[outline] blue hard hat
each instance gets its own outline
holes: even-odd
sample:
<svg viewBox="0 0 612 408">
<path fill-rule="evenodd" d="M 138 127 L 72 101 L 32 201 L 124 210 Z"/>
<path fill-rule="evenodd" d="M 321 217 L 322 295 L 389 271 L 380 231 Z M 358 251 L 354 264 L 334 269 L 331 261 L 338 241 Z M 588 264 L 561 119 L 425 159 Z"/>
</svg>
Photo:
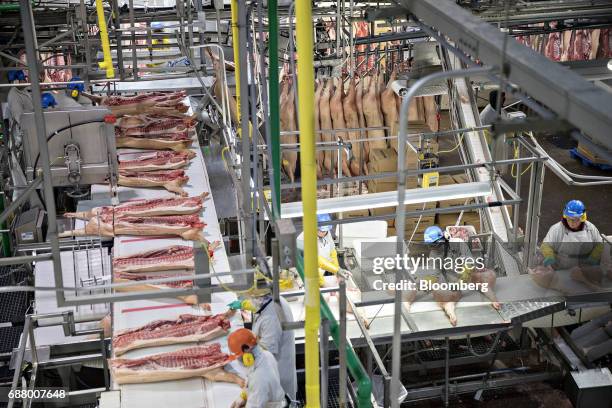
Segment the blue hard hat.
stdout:
<svg viewBox="0 0 612 408">
<path fill-rule="evenodd" d="M 583 218 L 585 215 L 585 206 L 583 202 L 579 200 L 570 200 L 566 205 L 562 214 L 566 217 L 579 218 L 577 217 Z"/>
<path fill-rule="evenodd" d="M 51 93 L 46 92 L 42 94 L 41 99 L 42 108 L 46 108 L 55 106 L 57 104 L 54 97 Z"/>
<path fill-rule="evenodd" d="M 24 70 L 10 70 L 8 73 L 8 81 L 11 82 L 15 81 L 16 80 L 25 80 L 25 75 L 23 71 Z"/>
<path fill-rule="evenodd" d="M 68 82 L 71 82 L 67 85 L 67 89 L 72 90 L 76 90 L 80 92 L 82 92 L 85 90 L 84 85 L 83 83 L 74 83 L 77 81 L 81 81 L 80 77 L 74 77 Z"/>
<path fill-rule="evenodd" d="M 327 222 L 332 220 L 331 216 L 329 214 L 323 213 L 325 214 L 318 214 L 317 217 L 317 223 L 319 224 L 323 222 Z M 334 226 L 330 225 L 319 225 L 318 228 L 319 231 L 323 231 L 328 232 L 332 230 Z"/>
<path fill-rule="evenodd" d="M 437 226 L 429 226 L 424 232 L 424 241 L 427 243 L 432 243 L 436 242 L 442 238 L 445 237 L 441 228 Z"/>
</svg>

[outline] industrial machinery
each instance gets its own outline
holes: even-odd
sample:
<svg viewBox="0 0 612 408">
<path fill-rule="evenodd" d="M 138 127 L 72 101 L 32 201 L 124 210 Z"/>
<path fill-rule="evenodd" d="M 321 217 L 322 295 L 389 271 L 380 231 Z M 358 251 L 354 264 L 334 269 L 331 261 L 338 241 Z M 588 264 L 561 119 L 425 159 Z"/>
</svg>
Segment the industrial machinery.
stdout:
<svg viewBox="0 0 612 408">
<path fill-rule="evenodd" d="M 612 75 L 599 69 L 608 59 L 612 6 L 606 1 L 537 2 L 451 1 L 315 2 L 297 1 L 105 1 L 56 3 L 22 1 L 0 5 L 0 37 L 7 40 L 0 51 L 0 71 L 9 71 L 9 82 L 0 88 L 28 97 L 15 127 L 4 126 L 0 148 L 0 225 L 3 255 L 0 259 L 0 315 L 13 303 L 20 311 L 0 324 L 0 385 L 14 393 L 59 385 L 67 394 L 53 406 L 116 408 L 171 407 L 180 393 L 182 407 L 228 407 L 242 394 L 232 371 L 214 377 L 194 360 L 180 370 L 173 360 L 188 348 L 219 344 L 220 371 L 235 357 L 224 358 L 228 333 L 253 324 L 258 314 L 229 312 L 227 308 L 263 294 L 272 306 L 289 305 L 290 314 L 276 314 L 283 332 L 294 334 L 299 387 L 291 406 L 395 407 L 428 399 L 441 406 L 453 406 L 459 396 L 485 401 L 500 389 L 538 384 L 560 388 L 577 408 L 610 403 L 609 338 L 612 275 L 604 269 L 611 257 L 608 224 L 601 228 L 601 270 L 547 267 L 539 245 L 549 216 L 561 204 L 546 196 L 545 180 L 557 175 L 565 186 L 610 189 L 610 175 L 573 173 L 544 142 L 543 132 L 556 132 L 554 137 L 577 140 L 602 163 L 611 162 L 612 95 L 604 84 Z M 212 317 L 221 321 L 211 338 L 185 335 L 171 327 Z M 508 103 L 496 107 L 492 123 L 480 119 L 484 91 L 505 92 Z M 479 259 L 483 265 L 427 267 L 434 260 Z M 130 333 L 147 332 L 137 350 L 120 348 Z M 377 262 L 404 258 L 409 267 L 382 267 Z M 24 399 L 10 398 L 9 408 L 37 402 L 26 393 Z M 332 240 L 329 259 L 318 257 Z M 179 333 L 156 339 L 163 329 Z M 589 220 L 597 220 L 596 209 L 588 210 Z M 174 372 L 163 378 L 166 361 Z"/>
</svg>

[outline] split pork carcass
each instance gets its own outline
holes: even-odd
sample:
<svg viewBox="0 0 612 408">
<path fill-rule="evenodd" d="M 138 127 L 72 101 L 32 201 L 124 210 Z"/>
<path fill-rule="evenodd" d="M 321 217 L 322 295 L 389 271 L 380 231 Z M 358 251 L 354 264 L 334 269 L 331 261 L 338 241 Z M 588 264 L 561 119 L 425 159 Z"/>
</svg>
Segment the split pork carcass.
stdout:
<svg viewBox="0 0 612 408">
<path fill-rule="evenodd" d="M 180 117 L 167 116 L 156 114 L 144 114 L 140 115 L 128 115 L 120 118 L 115 125 L 115 128 L 120 130 L 122 134 L 129 135 L 150 134 L 176 132 L 181 132 L 187 130 L 194 131 L 197 121 L 195 115 Z"/>
<path fill-rule="evenodd" d="M 356 86 L 355 100 L 358 122 L 360 128 L 365 128 L 366 124 L 363 109 L 364 80 L 362 78 Z M 369 144 L 366 140 L 359 143 L 363 153 L 357 153 L 364 155 L 364 162 L 367 163 L 369 159 Z M 359 139 L 363 140 L 367 138 L 367 134 L 364 130 L 363 132 L 358 132 Z"/>
<path fill-rule="evenodd" d="M 166 93 L 157 92 L 149 93 L 145 93 L 130 97 L 120 96 L 98 96 L 83 92 L 82 95 L 101 105 L 108 107 L 113 114 L 117 116 L 147 114 L 160 114 L 170 116 L 177 116 L 182 117 L 188 111 L 189 107 L 182 102 L 186 96 L 185 90 L 180 92 Z"/>
<path fill-rule="evenodd" d="M 317 81 L 314 96 L 314 115 L 315 137 L 316 142 L 319 143 L 322 141 L 322 136 L 320 132 L 320 114 L 319 105 L 321 96 L 324 86 L 324 81 Z M 317 170 L 317 177 L 318 179 L 322 178 L 322 171 L 324 160 L 324 150 L 318 150 L 316 154 Z"/>
<path fill-rule="evenodd" d="M 368 127 L 380 127 L 384 126 L 383 116 L 380 107 L 380 99 L 378 89 L 378 76 L 376 75 L 369 78 L 368 92 L 363 95 L 363 108 L 366 125 Z M 368 142 L 371 149 L 387 149 L 387 143 L 385 139 L 385 131 L 381 128 L 376 130 L 368 130 L 367 132 Z"/>
<path fill-rule="evenodd" d="M 128 171 L 122 170 L 119 172 L 118 183 L 120 186 L 133 187 L 162 187 L 169 191 L 184 197 L 188 196 L 182 187 L 184 185 L 188 182 L 189 178 L 185 173 L 184 170 L 167 170 L 146 172 Z"/>
<path fill-rule="evenodd" d="M 295 85 L 290 84 L 290 78 L 286 76 L 282 79 L 279 105 L 280 103 L 280 131 L 297 131 L 295 99 Z M 297 151 L 282 150 L 282 167 L 292 183 L 295 181 L 295 173 L 297 165 Z M 295 145 L 298 141 L 298 136 L 294 134 L 289 135 L 281 135 L 281 143 Z"/>
<path fill-rule="evenodd" d="M 356 94 L 356 88 L 354 78 L 351 78 L 348 85 L 348 92 L 343 101 L 343 109 L 345 121 L 347 128 L 360 128 L 360 123 L 357 109 Z M 352 175 L 356 176 L 361 174 L 361 166 L 362 160 L 365 165 L 365 153 L 362 142 L 357 142 L 360 138 L 360 132 L 357 130 L 347 131 L 348 139 L 352 145 L 352 151 L 354 159 L 350 161 L 349 165 Z"/>
<path fill-rule="evenodd" d="M 399 115 L 397 107 L 395 93 L 390 85 L 395 81 L 397 73 L 396 69 L 394 69 L 391 74 L 387 86 L 381 94 L 381 108 L 384 118 L 384 124 L 389 130 L 389 136 L 397 138 L 399 134 Z M 397 149 L 397 139 L 391 139 L 391 145 Z"/>
<path fill-rule="evenodd" d="M 178 236 L 186 240 L 199 241 L 205 242 L 202 232 L 205 225 L 196 214 L 190 215 L 145 217 L 132 216 L 120 217 L 113 220 L 112 216 L 93 217 L 86 224 L 84 228 L 63 232 L 57 236 L 61 237 L 94 236 L 113 237 L 121 235 L 146 236 Z"/>
<path fill-rule="evenodd" d="M 114 283 L 127 283 L 142 282 L 138 284 L 132 284 L 128 286 L 116 287 L 114 291 L 121 292 L 134 292 L 155 291 L 173 289 L 188 289 L 193 287 L 193 280 L 194 276 L 193 271 L 189 272 L 190 271 L 167 271 L 162 273 L 148 272 L 135 273 L 123 272 L 113 272 L 113 279 Z M 196 295 L 186 295 L 184 296 L 177 296 L 177 298 L 187 304 L 197 304 L 198 300 Z M 172 281 L 161 283 L 153 283 L 145 282 L 157 279 L 166 279 L 171 277 Z"/>
<path fill-rule="evenodd" d="M 194 257 L 194 248 L 190 246 L 180 245 L 173 245 L 165 248 L 147 251 L 127 256 L 113 258 L 113 271 L 123 273 L 137 273 L 176 270 L 192 270 L 195 268 Z M 220 247 L 220 241 L 216 241 L 208 245 L 208 254 L 211 259 L 214 257 L 214 251 Z"/>
<path fill-rule="evenodd" d="M 341 78 L 335 78 L 333 79 L 335 90 L 330 100 L 330 111 L 332 118 L 333 129 L 336 130 L 346 129 L 346 123 L 344 117 L 343 103 L 344 95 L 343 82 Z M 346 176 L 350 177 L 351 175 L 348 166 L 347 155 L 343 148 L 340 154 L 342 171 Z M 345 143 L 349 141 L 347 132 L 342 131 L 337 131 L 335 134 L 335 140 L 341 139 Z M 336 152 L 332 150 L 332 154 L 336 155 Z"/>
<path fill-rule="evenodd" d="M 473 270 L 470 274 L 470 282 L 475 283 L 487 283 L 487 291 L 482 290 L 483 295 L 492 301 L 492 305 L 495 309 L 499 310 L 501 306 L 499 302 L 495 293 L 496 276 L 495 271 L 487 268 L 485 268 L 478 270 Z"/>
<path fill-rule="evenodd" d="M 597 292 L 602 289 L 600 285 L 603 278 L 603 272 L 601 268 L 597 267 L 575 267 L 570 270 L 570 275 L 572 279 L 585 285 L 589 290 Z"/>
<path fill-rule="evenodd" d="M 182 215 L 198 213 L 202 210 L 204 201 L 209 194 L 206 192 L 199 196 L 179 198 L 173 197 L 167 198 L 145 199 L 132 201 L 113 206 L 95 207 L 89 210 L 80 212 L 70 212 L 63 214 L 69 218 L 75 218 L 85 220 L 89 220 L 100 215 L 108 215 L 117 218 L 128 216 L 147 217 L 151 216 L 172 215 Z"/>
<path fill-rule="evenodd" d="M 335 140 L 334 136 L 332 132 L 326 132 L 324 131 L 333 129 L 332 116 L 330 108 L 330 99 L 332 94 L 333 84 L 332 80 L 330 79 L 326 81 L 326 82 L 322 91 L 319 103 L 320 127 L 322 131 L 321 136 L 323 142 L 330 143 Z M 328 176 L 332 176 L 336 173 L 335 156 L 331 150 L 324 150 L 323 172 Z"/>
<path fill-rule="evenodd" d="M 113 378 L 117 384 L 145 383 L 176 380 L 199 377 L 214 381 L 235 383 L 244 386 L 244 382 L 239 376 L 225 371 L 223 367 L 234 359 L 229 355 L 223 352 L 219 343 L 214 343 L 170 352 L 162 353 L 136 359 L 127 359 L 119 358 L 111 359 L 111 367 L 113 374 Z"/>
<path fill-rule="evenodd" d="M 125 330 L 116 334 L 112 341 L 113 349 L 115 356 L 121 355 L 131 350 L 142 348 L 153 347 L 194 342 L 205 342 L 227 334 L 230 327 L 230 322 L 226 314 L 220 314 L 212 316 L 208 315 L 204 315 L 182 314 L 176 319 L 157 320 L 139 327 Z"/>
<path fill-rule="evenodd" d="M 116 147 L 121 148 L 129 148 L 153 150 L 163 150 L 184 151 L 190 148 L 193 142 L 193 140 L 188 131 L 148 135 L 140 135 L 126 136 L 116 130 L 115 135 Z"/>
<path fill-rule="evenodd" d="M 191 159 L 195 157 L 195 153 L 192 151 L 176 152 L 173 151 L 169 152 L 156 152 L 143 154 L 137 158 L 128 160 L 119 160 L 119 171 L 129 171 L 144 172 L 164 170 L 170 170 L 179 169 L 185 167 L 189 164 Z"/>
<path fill-rule="evenodd" d="M 462 295 L 461 291 L 441 290 L 433 291 L 433 298 L 437 303 L 443 310 L 447 316 L 452 326 L 457 326 L 457 317 L 455 311 L 457 302 L 461 299 Z"/>
<path fill-rule="evenodd" d="M 215 81 L 213 86 L 213 90 L 217 103 L 222 106 L 224 92 L 229 98 L 229 106 L 231 122 L 237 127 L 239 124 L 239 118 L 238 105 L 236 100 L 232 94 L 229 91 L 226 84 L 224 83 L 223 78 L 225 78 L 223 71 L 224 68 L 221 64 L 218 57 L 212 53 L 210 49 L 206 49 L 213 63 L 213 65 L 215 72 Z"/>
</svg>

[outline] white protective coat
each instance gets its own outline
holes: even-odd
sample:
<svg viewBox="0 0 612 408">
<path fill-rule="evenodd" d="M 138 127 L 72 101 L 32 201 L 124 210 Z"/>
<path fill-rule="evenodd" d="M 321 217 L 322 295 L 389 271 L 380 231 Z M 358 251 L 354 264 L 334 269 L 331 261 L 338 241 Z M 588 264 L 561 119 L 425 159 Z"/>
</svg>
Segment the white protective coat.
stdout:
<svg viewBox="0 0 612 408">
<path fill-rule="evenodd" d="M 247 377 L 247 395 L 246 408 L 281 408 L 285 406 L 285 393 L 280 383 L 280 378 L 276 360 L 271 353 L 258 347 L 258 352 L 256 353 L 254 366 L 250 367 Z"/>
<path fill-rule="evenodd" d="M 331 254 L 336 248 L 333 238 L 329 231 L 323 238 L 317 236 L 318 248 L 318 256 L 322 256 L 327 260 L 331 260 Z M 302 251 L 304 250 L 304 237 L 303 239 L 304 231 L 297 237 L 297 248 Z"/>
<path fill-rule="evenodd" d="M 265 300 L 265 307 L 260 312 L 255 314 L 255 318 L 252 330 L 258 338 L 258 343 L 274 355 L 277 361 L 281 384 L 285 392 L 292 400 L 296 400 L 297 384 L 295 345 L 295 335 L 293 330 L 282 330 L 280 317 L 283 316 L 284 322 L 293 322 L 294 320 L 289 304 L 283 297 L 280 297 L 280 306 L 273 302 L 271 298 Z"/>
<path fill-rule="evenodd" d="M 585 221 L 584 228 L 580 231 L 571 231 L 561 222 L 554 224 L 549 230 L 543 242 L 551 246 L 555 252 L 556 261 L 559 269 L 568 269 L 579 265 L 579 258 L 588 256 L 594 249 L 597 244 L 603 241 L 598 229 L 590 221 Z"/>
</svg>

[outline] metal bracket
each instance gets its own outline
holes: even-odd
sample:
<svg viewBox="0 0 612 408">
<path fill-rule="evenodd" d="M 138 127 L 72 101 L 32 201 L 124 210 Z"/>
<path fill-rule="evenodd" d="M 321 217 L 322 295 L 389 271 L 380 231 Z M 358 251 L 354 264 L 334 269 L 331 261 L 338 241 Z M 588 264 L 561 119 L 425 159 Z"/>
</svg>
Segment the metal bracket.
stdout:
<svg viewBox="0 0 612 408">
<path fill-rule="evenodd" d="M 295 256 L 297 248 L 296 243 L 297 231 L 293 222 L 289 219 L 280 219 L 276 221 L 279 244 L 280 262 L 280 267 L 283 269 L 288 269 L 295 266 L 296 262 Z"/>
<path fill-rule="evenodd" d="M 71 183 L 76 184 L 80 183 L 81 175 L 81 158 L 79 145 L 76 143 L 70 143 L 65 145 L 64 150 L 64 158 L 68 172 L 68 179 Z"/>
</svg>

